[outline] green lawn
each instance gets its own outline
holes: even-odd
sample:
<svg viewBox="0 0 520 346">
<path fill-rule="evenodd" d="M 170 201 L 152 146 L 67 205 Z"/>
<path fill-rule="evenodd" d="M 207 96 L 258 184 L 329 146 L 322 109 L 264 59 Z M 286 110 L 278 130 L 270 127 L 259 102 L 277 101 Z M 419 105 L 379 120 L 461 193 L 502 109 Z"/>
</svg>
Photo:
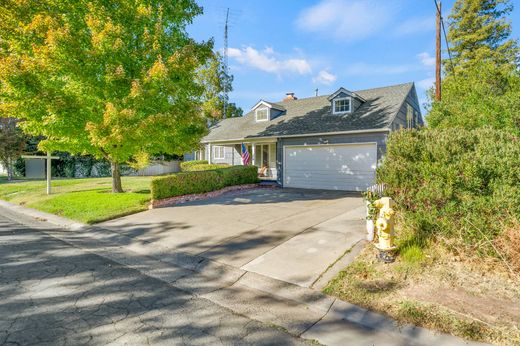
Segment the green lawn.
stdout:
<svg viewBox="0 0 520 346">
<path fill-rule="evenodd" d="M 0 199 L 69 218 L 86 223 L 94 223 L 141 211 L 146 210 L 151 197 L 150 192 L 150 185 L 151 177 L 123 177 L 122 182 L 125 193 L 111 194 L 111 178 L 58 179 L 52 180 L 52 195 L 46 195 L 46 181 L 21 181 L 7 182 L 6 177 L 0 177 Z"/>
</svg>

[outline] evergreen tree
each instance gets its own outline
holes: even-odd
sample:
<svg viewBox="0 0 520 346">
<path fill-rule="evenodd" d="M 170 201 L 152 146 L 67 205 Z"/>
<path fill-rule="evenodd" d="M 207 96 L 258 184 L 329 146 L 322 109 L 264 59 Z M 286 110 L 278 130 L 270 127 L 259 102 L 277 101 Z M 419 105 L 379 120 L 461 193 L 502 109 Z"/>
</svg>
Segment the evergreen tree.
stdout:
<svg viewBox="0 0 520 346">
<path fill-rule="evenodd" d="M 433 99 L 433 92 L 429 93 L 430 107 L 427 119 L 428 126 L 445 128 L 460 127 L 471 129 L 488 126 L 520 135 L 520 71 L 517 64 L 519 51 L 517 41 L 510 38 L 511 26 L 507 18 L 512 8 L 508 0 L 457 0 L 450 16 L 449 37 L 455 69 L 453 71 L 450 61 L 446 61 L 445 76 L 442 85 L 443 90 L 442 101 L 438 102 Z"/>
<path fill-rule="evenodd" d="M 511 12 L 513 7 L 509 0 L 457 0 L 449 17 L 449 23 L 448 38 L 453 55 L 453 64 L 456 71 L 470 67 L 481 61 L 491 61 L 498 65 L 509 64 L 514 65 L 518 64 L 519 52 L 516 39 L 510 39 L 511 31 L 511 24 L 506 18 Z M 447 67 L 446 72 L 451 73 L 451 63 L 446 61 Z"/>
</svg>

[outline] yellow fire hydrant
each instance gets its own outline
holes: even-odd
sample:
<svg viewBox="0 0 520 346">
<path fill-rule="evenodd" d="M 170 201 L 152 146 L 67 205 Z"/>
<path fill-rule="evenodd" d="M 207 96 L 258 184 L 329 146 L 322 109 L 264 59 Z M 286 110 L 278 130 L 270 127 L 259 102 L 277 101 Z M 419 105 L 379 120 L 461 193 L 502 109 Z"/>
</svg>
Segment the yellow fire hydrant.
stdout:
<svg viewBox="0 0 520 346">
<path fill-rule="evenodd" d="M 394 261 L 393 250 L 397 249 L 394 243 L 394 216 L 395 212 L 393 208 L 394 202 L 390 197 L 384 197 L 374 201 L 374 206 L 379 209 L 378 217 L 376 221 L 376 228 L 378 232 L 378 242 L 376 246 L 379 250 L 379 259 L 388 263 Z"/>
</svg>

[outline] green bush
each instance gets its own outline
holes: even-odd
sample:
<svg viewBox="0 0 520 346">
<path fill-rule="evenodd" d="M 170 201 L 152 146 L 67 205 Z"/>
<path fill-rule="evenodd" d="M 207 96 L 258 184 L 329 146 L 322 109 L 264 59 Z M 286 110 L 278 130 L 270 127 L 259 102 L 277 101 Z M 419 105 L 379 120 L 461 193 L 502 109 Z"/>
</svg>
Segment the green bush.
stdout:
<svg viewBox="0 0 520 346">
<path fill-rule="evenodd" d="M 197 171 L 203 171 L 219 169 L 227 167 L 229 167 L 229 165 L 227 164 L 199 164 L 197 165 L 192 165 L 187 168 L 188 169 L 183 169 L 184 172 Z"/>
<path fill-rule="evenodd" d="M 494 254 L 491 242 L 520 215 L 520 138 L 508 132 L 486 128 L 467 130 L 461 128 L 441 129 L 425 129 L 418 130 L 403 130 L 391 134 L 387 144 L 387 154 L 381 167 L 378 168 L 378 181 L 387 184 L 387 194 L 396 201 L 403 220 L 402 224 L 413 231 L 418 244 L 425 244 L 424 239 L 446 239 L 455 244 L 463 244 L 473 250 Z"/>
<path fill-rule="evenodd" d="M 189 170 L 190 167 L 196 165 L 204 164 L 208 164 L 208 161 L 206 160 L 195 160 L 191 161 L 184 161 L 180 163 L 180 167 L 182 171 Z"/>
<path fill-rule="evenodd" d="M 258 182 L 258 168 L 255 166 L 232 166 L 230 167 L 204 171 L 183 172 L 163 177 L 154 178 L 151 183 L 152 199 L 160 199 L 190 194 L 203 193 L 220 189 L 227 186 L 246 184 Z"/>
<path fill-rule="evenodd" d="M 183 162 L 180 164 L 181 170 L 185 172 L 190 171 L 198 171 L 213 170 L 230 166 L 227 164 L 208 164 L 208 160 L 194 160 L 196 161 L 191 161 Z"/>
</svg>

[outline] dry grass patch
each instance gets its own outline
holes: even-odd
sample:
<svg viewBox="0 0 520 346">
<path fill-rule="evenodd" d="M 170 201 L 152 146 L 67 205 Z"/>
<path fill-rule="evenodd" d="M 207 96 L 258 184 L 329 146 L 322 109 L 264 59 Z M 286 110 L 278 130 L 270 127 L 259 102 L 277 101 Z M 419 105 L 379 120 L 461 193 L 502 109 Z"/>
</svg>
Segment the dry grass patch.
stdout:
<svg viewBox="0 0 520 346">
<path fill-rule="evenodd" d="M 520 345 L 520 280 L 514 275 L 500 261 L 489 259 L 466 258 L 454 256 L 439 247 L 422 247 L 415 245 L 411 245 L 403 248 L 397 261 L 392 264 L 382 264 L 375 259 L 376 251 L 371 245 L 365 248 L 355 261 L 343 271 L 325 288 L 324 292 L 366 308 L 384 313 L 403 323 L 408 323 L 452 334 L 468 339 L 503 345 Z"/>
</svg>

